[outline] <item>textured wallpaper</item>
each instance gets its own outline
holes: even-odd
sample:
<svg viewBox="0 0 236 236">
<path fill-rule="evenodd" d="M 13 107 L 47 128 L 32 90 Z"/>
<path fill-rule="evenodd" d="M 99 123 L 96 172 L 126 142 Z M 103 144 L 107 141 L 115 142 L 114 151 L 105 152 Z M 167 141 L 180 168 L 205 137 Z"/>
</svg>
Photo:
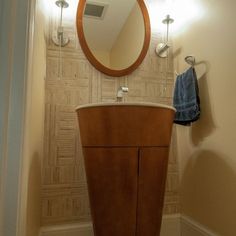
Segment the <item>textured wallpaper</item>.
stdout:
<svg viewBox="0 0 236 236">
<path fill-rule="evenodd" d="M 119 78 L 113 78 L 105 75 L 97 71 L 87 60 L 82 51 L 77 38 L 75 23 L 71 21 L 66 21 L 66 31 L 70 38 L 70 43 L 60 51 L 52 42 L 49 36 L 47 48 L 47 74 L 46 83 L 45 122 L 44 155 L 42 173 L 42 225 L 61 223 L 91 221 L 87 189 L 82 152 L 81 148 L 76 114 L 74 109 L 79 105 L 97 102 L 116 101 L 116 93 L 119 86 L 124 85 L 129 87 L 129 92 L 125 99 L 127 101 L 141 101 L 168 104 L 172 104 L 173 76 L 173 61 L 171 57 L 171 52 L 168 59 L 161 59 L 155 55 L 155 47 L 162 38 L 160 33 L 152 33 L 150 48 L 145 59 L 139 68 L 130 75 Z M 175 132 L 173 132 L 172 145 L 170 156 L 165 199 L 164 214 L 174 214 L 179 212 L 179 201 L 178 186 L 179 176 L 177 159 L 175 153 Z M 49 35 L 51 36 L 55 26 L 55 21 L 51 18 Z M 61 53 L 62 60 L 58 59 Z"/>
</svg>

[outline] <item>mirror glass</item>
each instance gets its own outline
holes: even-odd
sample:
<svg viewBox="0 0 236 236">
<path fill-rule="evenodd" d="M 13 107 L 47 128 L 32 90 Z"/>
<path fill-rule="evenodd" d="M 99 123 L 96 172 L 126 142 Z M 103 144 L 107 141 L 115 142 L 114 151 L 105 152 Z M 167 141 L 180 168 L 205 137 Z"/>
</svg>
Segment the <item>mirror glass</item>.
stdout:
<svg viewBox="0 0 236 236">
<path fill-rule="evenodd" d="M 116 71 L 122 71 L 126 70 L 134 65 L 137 67 L 137 61 L 141 62 L 140 57 L 145 57 L 148 46 L 145 47 L 145 41 L 146 39 L 149 46 L 150 37 L 150 29 L 149 31 L 150 24 L 146 24 L 145 23 L 145 16 L 148 16 L 146 8 L 143 0 L 80 0 L 77 14 L 77 27 L 81 45 L 86 55 L 92 64 L 97 68 L 100 66 L 105 68 L 105 70 L 101 70 L 103 73 L 116 76 L 109 72 Z M 81 6 L 84 9 L 79 9 Z M 81 33 L 84 35 L 81 37 Z"/>
</svg>

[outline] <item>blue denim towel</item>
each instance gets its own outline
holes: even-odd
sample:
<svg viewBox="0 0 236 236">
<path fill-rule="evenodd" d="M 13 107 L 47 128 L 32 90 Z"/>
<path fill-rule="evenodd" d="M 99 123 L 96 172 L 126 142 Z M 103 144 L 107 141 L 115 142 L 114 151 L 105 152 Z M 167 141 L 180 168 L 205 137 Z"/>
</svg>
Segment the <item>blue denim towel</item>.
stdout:
<svg viewBox="0 0 236 236">
<path fill-rule="evenodd" d="M 173 104 L 176 109 L 176 112 L 174 122 L 175 123 L 182 125 L 190 125 L 192 121 L 193 122 L 199 119 L 200 115 L 200 105 L 199 92 L 197 78 L 196 73 L 193 67 L 190 67 L 188 70 L 181 74 L 177 76 L 176 81 L 174 93 Z"/>
</svg>

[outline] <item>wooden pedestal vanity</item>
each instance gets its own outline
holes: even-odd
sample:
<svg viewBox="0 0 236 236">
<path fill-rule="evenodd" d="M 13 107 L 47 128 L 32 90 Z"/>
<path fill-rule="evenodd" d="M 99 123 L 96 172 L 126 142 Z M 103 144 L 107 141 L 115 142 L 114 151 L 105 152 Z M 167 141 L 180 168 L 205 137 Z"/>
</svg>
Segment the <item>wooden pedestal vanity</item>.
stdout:
<svg viewBox="0 0 236 236">
<path fill-rule="evenodd" d="M 78 107 L 77 111 L 86 170 L 91 210 L 95 236 L 158 236 L 160 232 L 164 194 L 168 162 L 168 153 L 171 136 L 171 131 L 175 110 L 171 107 L 156 104 L 144 103 L 118 103 L 106 104 L 102 103 Z M 149 48 L 151 33 L 150 20 L 144 0 L 110 1 L 110 4 L 104 4 L 104 1 L 94 3 L 86 0 L 79 0 L 76 20 L 78 36 L 82 50 L 89 61 L 95 68 L 104 74 L 113 77 L 125 76 L 137 69 L 145 57 Z"/>
<path fill-rule="evenodd" d="M 85 163 L 91 210 L 95 236 L 156 236 L 160 234 L 160 230 L 168 162 L 168 154 L 171 137 L 171 132 L 175 110 L 171 107 L 149 103 L 102 103 L 100 104 L 93 104 L 77 108 L 78 119 Z"/>
</svg>

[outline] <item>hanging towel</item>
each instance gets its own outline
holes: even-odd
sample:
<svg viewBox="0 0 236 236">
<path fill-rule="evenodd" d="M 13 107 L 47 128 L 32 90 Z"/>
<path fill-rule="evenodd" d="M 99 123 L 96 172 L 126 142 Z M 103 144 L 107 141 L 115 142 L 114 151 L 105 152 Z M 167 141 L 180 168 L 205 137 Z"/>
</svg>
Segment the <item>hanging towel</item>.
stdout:
<svg viewBox="0 0 236 236">
<path fill-rule="evenodd" d="M 174 118 L 174 123 L 187 126 L 191 124 L 191 122 L 193 122 L 199 119 L 200 115 L 200 106 L 199 91 L 196 73 L 194 68 L 190 67 L 188 70 L 181 74 L 177 76 L 176 81 L 174 92 L 173 104 L 176 109 L 175 120 Z"/>
</svg>

